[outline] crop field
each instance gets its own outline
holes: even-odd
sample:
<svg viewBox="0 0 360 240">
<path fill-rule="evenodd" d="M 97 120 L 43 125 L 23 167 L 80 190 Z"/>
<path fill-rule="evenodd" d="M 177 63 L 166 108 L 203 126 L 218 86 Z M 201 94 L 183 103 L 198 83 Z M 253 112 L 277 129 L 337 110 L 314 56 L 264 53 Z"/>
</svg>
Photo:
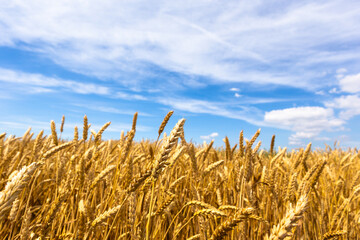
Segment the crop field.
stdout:
<svg viewBox="0 0 360 240">
<path fill-rule="evenodd" d="M 60 137 L 64 127 L 64 119 L 56 129 L 55 122 L 51 121 L 51 135 L 45 136 L 43 132 L 33 134 L 30 129 L 21 137 L 14 137 L 5 133 L 0 135 L 0 239 L 137 239 L 141 240 L 196 239 L 206 240 L 229 239 L 357 239 L 360 234 L 360 158 L 358 149 L 343 149 L 327 146 L 322 150 L 312 150 L 310 142 L 304 149 L 290 151 L 285 148 L 274 149 L 275 135 L 266 151 L 262 150 L 260 129 L 249 140 L 245 140 L 241 131 L 238 144 L 231 145 L 228 138 L 224 138 L 224 148 L 213 148 L 213 142 L 199 146 L 186 141 L 184 130 L 185 119 L 180 119 L 167 135 L 163 131 L 172 114 L 172 110 L 165 117 L 159 128 L 157 141 L 133 141 L 136 131 L 137 113 L 135 113 L 131 130 L 122 134 L 119 140 L 102 140 L 102 134 L 111 123 L 106 123 L 98 132 L 92 131 L 86 115 L 80 134 L 76 126 L 73 140 L 67 142 Z"/>
</svg>

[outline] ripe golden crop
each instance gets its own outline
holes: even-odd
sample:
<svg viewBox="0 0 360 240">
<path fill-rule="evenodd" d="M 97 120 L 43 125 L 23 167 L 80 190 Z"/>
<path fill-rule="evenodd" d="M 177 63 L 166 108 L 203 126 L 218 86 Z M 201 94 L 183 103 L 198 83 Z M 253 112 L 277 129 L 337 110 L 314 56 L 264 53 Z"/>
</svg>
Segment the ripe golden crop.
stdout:
<svg viewBox="0 0 360 240">
<path fill-rule="evenodd" d="M 310 143 L 306 149 L 288 152 L 286 148 L 274 150 L 274 136 L 269 151 L 260 150 L 261 141 L 255 144 L 260 134 L 260 129 L 244 145 L 243 130 L 240 134 L 239 145 L 232 146 L 226 137 L 224 148 L 214 149 L 212 143 L 197 147 L 185 140 L 183 127 L 186 119 L 180 119 L 169 135 L 161 138 L 164 128 L 173 113 L 169 112 L 160 126 L 158 140 L 154 142 L 147 141 L 135 142 L 137 114 L 135 114 L 131 130 L 117 141 L 100 139 L 110 122 L 106 123 L 98 132 L 89 132 L 89 124 L 85 115 L 81 140 L 76 126 L 73 141 L 63 141 L 56 131 L 55 122 L 51 122 L 52 135 L 43 137 L 43 130 L 34 139 L 30 129 L 21 138 L 7 137 L 5 133 L 0 135 L 0 239 L 202 239 L 322 239 L 341 238 L 356 239 L 360 232 L 360 158 L 357 149 L 342 150 L 338 148 L 312 151 Z M 63 133 L 64 120 L 60 129 Z"/>
</svg>

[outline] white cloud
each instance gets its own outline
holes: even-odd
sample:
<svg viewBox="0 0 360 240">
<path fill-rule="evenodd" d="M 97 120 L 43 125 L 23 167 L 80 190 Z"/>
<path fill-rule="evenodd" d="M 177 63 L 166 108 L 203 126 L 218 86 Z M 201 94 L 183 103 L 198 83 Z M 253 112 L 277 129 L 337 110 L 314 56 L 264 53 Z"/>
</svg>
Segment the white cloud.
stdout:
<svg viewBox="0 0 360 240">
<path fill-rule="evenodd" d="M 241 95 L 237 93 L 236 93 L 233 95 L 237 98 L 241 97 L 243 95 Z"/>
<path fill-rule="evenodd" d="M 310 139 L 313 138 L 317 136 L 317 134 L 305 132 L 297 132 L 289 136 L 288 141 L 289 141 L 289 145 L 295 145 L 300 146 L 304 144 L 304 142 L 302 142 L 306 139 Z"/>
<path fill-rule="evenodd" d="M 123 92 L 116 92 L 114 96 L 113 97 L 122 99 L 127 100 L 146 100 L 148 99 L 144 96 L 137 94 L 131 94 Z"/>
<path fill-rule="evenodd" d="M 231 88 L 230 91 L 237 92 L 241 91 L 240 90 L 239 88 Z"/>
<path fill-rule="evenodd" d="M 342 96 L 338 98 L 336 98 L 331 101 L 324 103 L 328 107 L 334 108 L 341 109 L 340 114 L 339 112 L 339 117 L 345 120 L 347 120 L 354 116 L 359 115 L 360 115 L 360 97 L 357 95 L 349 95 L 345 96 Z"/>
<path fill-rule="evenodd" d="M 357 49 L 351 48 L 338 50 L 333 47 L 340 42 L 344 45 L 360 41 L 360 33 L 358 29 L 358 13 L 355 9 L 359 8 L 360 2 L 339 0 L 273 3 L 273 1 L 228 1 L 224 2 L 203 0 L 195 1 L 103 1 L 67 1 L 66 3 L 41 0 L 31 1 L 3 1 L 0 16 L 0 45 L 20 46 L 29 50 L 38 52 L 70 70 L 102 78 L 112 78 L 128 85 L 139 85 L 150 82 L 149 74 L 153 77 L 152 65 L 156 65 L 163 69 L 189 75 L 199 75 L 209 77 L 216 83 L 241 82 L 251 82 L 261 84 L 269 83 L 311 88 L 325 84 L 322 79 L 313 80 L 320 72 L 315 66 L 328 69 L 322 66 L 347 61 L 358 61 Z M 132 74 L 136 75 L 130 82 L 123 74 Z M 168 79 L 171 83 L 175 84 L 177 79 Z"/>
<path fill-rule="evenodd" d="M 19 130 L 23 130 L 24 132 L 29 128 L 31 127 L 33 131 L 34 130 L 41 130 L 50 129 L 50 120 L 49 122 L 39 121 L 29 121 L 23 122 L 25 121 L 19 121 L 19 119 L 16 119 L 16 121 L 0 121 L 0 124 L 1 128 L 6 129 L 9 131 L 16 129 Z"/>
<path fill-rule="evenodd" d="M 206 140 L 213 139 L 219 136 L 220 135 L 216 132 L 214 132 L 210 134 L 205 136 L 200 136 L 201 139 Z"/>
<path fill-rule="evenodd" d="M 61 88 L 73 92 L 81 94 L 94 94 L 105 95 L 110 93 L 109 88 L 101 86 L 96 84 L 88 83 L 82 83 L 74 81 L 55 78 L 45 76 L 40 74 L 28 73 L 6 69 L 0 67 L 0 82 L 4 82 L 17 85 L 21 88 L 25 86 L 31 86 L 31 88 L 25 90 L 31 93 L 38 93 L 55 91 L 56 89 Z"/>
<path fill-rule="evenodd" d="M 242 120 L 250 123 L 254 125 L 259 125 L 263 124 L 262 117 L 263 114 L 262 111 L 254 107 L 237 106 L 237 108 L 231 108 L 231 104 L 227 102 L 216 102 L 201 100 L 194 99 L 174 98 L 169 97 L 165 98 L 161 98 L 157 99 L 157 102 L 171 107 L 173 109 L 186 112 L 198 114 L 207 114 L 229 118 Z"/>
<path fill-rule="evenodd" d="M 339 84 L 342 91 L 351 93 L 355 93 L 360 92 L 360 73 L 353 75 L 348 75 L 343 78 L 339 80 Z"/>
<path fill-rule="evenodd" d="M 338 93 L 339 92 L 337 88 L 333 88 L 329 90 L 330 95 L 331 94 Z"/>
<path fill-rule="evenodd" d="M 336 73 L 341 74 L 343 74 L 347 72 L 347 69 L 345 68 L 340 68 L 336 70 Z"/>
<path fill-rule="evenodd" d="M 264 118 L 264 122 L 274 127 L 286 129 L 296 132 L 289 137 L 289 144 L 299 144 L 302 140 L 307 139 L 311 139 L 317 137 L 321 132 L 325 131 L 329 131 L 340 130 L 345 123 L 344 121 L 335 117 L 332 109 L 320 107 L 297 107 L 293 108 L 290 108 L 266 112 Z"/>
<path fill-rule="evenodd" d="M 28 92 L 31 93 L 37 94 L 40 93 L 48 93 L 56 91 L 53 89 L 42 87 L 30 87 Z"/>
<path fill-rule="evenodd" d="M 75 106 L 92 110 L 102 112 L 117 114 L 130 115 L 134 115 L 136 111 L 133 111 L 115 108 L 113 107 L 100 105 L 99 103 L 94 102 L 90 104 L 72 104 Z M 152 116 L 151 114 L 140 112 L 137 114 L 140 116 Z"/>
<path fill-rule="evenodd" d="M 339 68 L 341 69 L 337 69 L 336 71 L 337 75 L 336 73 L 336 78 L 339 79 L 343 78 L 345 75 L 344 75 L 347 71 L 347 69 L 343 68 Z"/>
</svg>

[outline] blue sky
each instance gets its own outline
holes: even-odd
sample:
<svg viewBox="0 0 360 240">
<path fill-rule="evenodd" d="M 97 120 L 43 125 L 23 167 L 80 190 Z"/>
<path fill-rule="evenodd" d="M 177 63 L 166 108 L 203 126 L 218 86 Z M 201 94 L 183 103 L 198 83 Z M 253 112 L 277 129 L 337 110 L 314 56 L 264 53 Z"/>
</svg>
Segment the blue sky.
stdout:
<svg viewBox="0 0 360 240">
<path fill-rule="evenodd" d="M 119 138 L 121 130 L 129 130 L 134 112 L 139 111 L 137 139 L 147 138 L 156 140 L 158 127 L 166 113 L 171 110 L 175 112 L 165 131 L 169 132 L 179 118 L 186 117 L 185 132 L 186 138 L 198 143 L 214 139 L 217 146 L 223 145 L 222 140 L 227 135 L 232 144 L 238 143 L 239 132 L 243 129 L 246 138 L 250 138 L 258 128 L 262 129 L 261 138 L 264 148 L 268 148 L 272 134 L 276 134 L 276 145 L 297 148 L 312 142 L 315 147 L 324 147 L 326 143 L 332 146 L 337 139 L 344 148 L 360 146 L 360 2 L 347 0 L 307 1 L 166 1 L 47 1 L 41 0 L 19 1 L 1 1 L 0 19 L 0 131 L 21 136 L 30 125 L 35 133 L 44 128 L 49 134 L 50 120 L 55 120 L 59 126 L 62 115 L 66 116 L 64 138 L 71 138 L 75 125 L 81 127 L 83 115 L 87 114 L 94 130 L 98 130 L 105 122 L 113 122 L 104 135 L 107 138 Z"/>
</svg>

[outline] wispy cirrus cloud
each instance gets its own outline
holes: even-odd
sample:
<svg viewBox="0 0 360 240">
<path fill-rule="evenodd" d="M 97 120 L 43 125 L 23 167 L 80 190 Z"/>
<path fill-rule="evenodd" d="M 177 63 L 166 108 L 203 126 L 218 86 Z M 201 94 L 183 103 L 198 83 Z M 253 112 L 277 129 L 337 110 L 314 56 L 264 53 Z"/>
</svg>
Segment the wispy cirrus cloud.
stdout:
<svg viewBox="0 0 360 240">
<path fill-rule="evenodd" d="M 21 71 L 3 68 L 0 67 L 0 83 L 2 82 L 7 84 L 9 89 L 14 88 L 18 90 L 20 89 L 25 92 L 31 94 L 37 94 L 66 91 L 79 94 L 94 94 L 104 96 L 110 98 L 116 99 L 133 100 L 147 100 L 147 97 L 137 93 L 130 91 L 126 92 L 117 90 L 118 87 L 110 87 L 104 86 L 100 84 L 95 83 L 83 82 L 78 81 L 46 76 L 42 74 L 38 73 L 29 73 Z"/>
<path fill-rule="evenodd" d="M 38 121 L 31 120 L 29 121 L 22 121 L 16 120 L 18 121 L 0 121 L 0 126 L 4 129 L 19 129 L 24 131 L 29 128 L 31 127 L 33 131 L 34 130 L 38 130 L 38 131 L 46 129 L 50 129 L 50 122 Z"/>
<path fill-rule="evenodd" d="M 45 76 L 41 74 L 29 73 L 2 68 L 0 66 L 0 82 L 9 83 L 7 84 L 16 85 L 20 88 L 26 86 L 26 91 L 33 93 L 40 93 L 56 91 L 56 89 L 62 89 L 76 93 L 81 94 L 93 94 L 106 95 L 110 93 L 110 89 L 106 87 L 97 84 L 76 82 L 76 81 L 67 80 Z M 27 88 L 30 86 L 30 89 Z"/>
<path fill-rule="evenodd" d="M 348 62 L 359 63 L 358 46 L 351 44 L 360 40 L 360 34 L 354 22 L 358 22 L 360 3 L 352 1 L 309 1 L 281 3 L 274 1 L 255 1 L 247 2 L 227 1 L 226 3 L 202 1 L 191 2 L 175 1 L 168 2 L 154 1 L 115 2 L 110 0 L 99 3 L 94 1 L 85 6 L 81 1 L 71 1 L 65 7 L 61 2 L 31 1 L 4 2 L 0 14 L 1 45 L 19 47 L 38 52 L 70 70 L 104 79 L 111 78 L 129 86 L 151 81 L 148 76 L 156 77 L 157 73 L 151 66 L 156 66 L 167 71 L 209 77 L 208 81 L 214 83 L 247 82 L 259 84 L 277 84 L 310 89 L 323 86 L 324 82 L 318 72 L 333 70 L 333 65 Z M 176 79 L 165 79 L 176 86 Z M 350 47 L 337 47 L 339 42 Z M 128 81 L 126 76 L 133 76 L 132 81 Z M 195 79 L 193 83 L 204 84 Z M 187 87 L 197 85 L 188 83 Z M 335 80 L 327 79 L 327 83 Z"/>
<path fill-rule="evenodd" d="M 126 109 L 121 109 L 109 106 L 106 106 L 100 103 L 85 104 L 81 104 L 77 103 L 72 105 L 75 106 L 79 107 L 83 109 L 87 109 L 95 111 L 109 113 L 127 115 L 135 115 L 133 114 L 137 111 L 133 111 Z M 153 115 L 143 112 L 139 112 L 138 115 L 148 117 Z"/>
<path fill-rule="evenodd" d="M 221 102 L 201 100 L 196 99 L 174 98 L 169 97 L 165 99 L 161 98 L 156 100 L 157 102 L 170 107 L 175 110 L 182 111 L 189 113 L 202 114 L 207 114 L 229 118 L 243 120 L 250 123 L 255 125 L 259 125 L 263 124 L 262 117 L 262 111 L 256 107 L 244 106 L 231 106 L 232 104 L 228 102 Z"/>
<path fill-rule="evenodd" d="M 126 100 L 144 100 L 142 101 L 148 100 L 148 98 L 142 95 L 138 94 L 131 94 L 123 92 L 119 92 L 119 91 L 115 93 L 112 97 L 114 98 L 118 98 Z"/>
</svg>

